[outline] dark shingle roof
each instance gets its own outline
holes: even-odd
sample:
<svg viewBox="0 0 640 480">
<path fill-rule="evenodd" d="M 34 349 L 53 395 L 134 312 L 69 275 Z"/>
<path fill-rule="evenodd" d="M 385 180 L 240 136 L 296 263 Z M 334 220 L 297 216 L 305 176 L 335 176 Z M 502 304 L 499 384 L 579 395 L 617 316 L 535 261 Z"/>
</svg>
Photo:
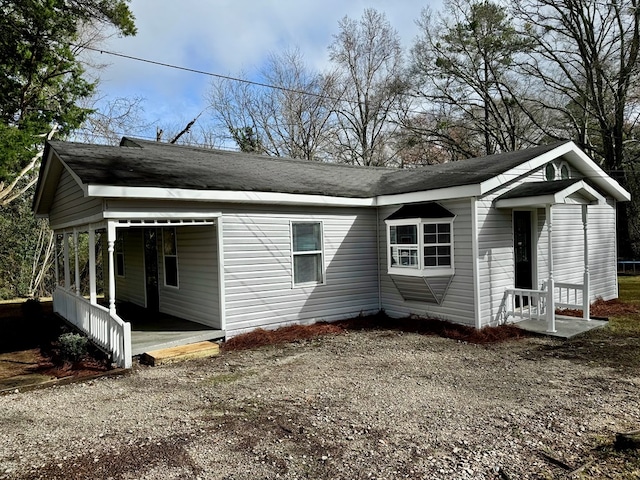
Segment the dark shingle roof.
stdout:
<svg viewBox="0 0 640 480">
<path fill-rule="evenodd" d="M 154 187 L 182 189 L 252 191 L 321 195 L 356 198 L 366 198 L 378 195 L 404 193 L 479 183 L 555 148 L 558 144 L 468 160 L 404 170 L 385 168 L 361 167 L 224 151 L 124 138 L 120 147 L 55 141 L 49 142 L 49 146 L 73 171 L 84 184 L 132 187 Z"/>
<path fill-rule="evenodd" d="M 536 182 L 532 182 L 524 183 L 514 188 L 497 198 L 497 200 L 507 199 L 522 198 L 536 196 L 553 195 L 581 180 L 576 178 L 574 179 L 569 179 L 552 181 Z"/>
</svg>

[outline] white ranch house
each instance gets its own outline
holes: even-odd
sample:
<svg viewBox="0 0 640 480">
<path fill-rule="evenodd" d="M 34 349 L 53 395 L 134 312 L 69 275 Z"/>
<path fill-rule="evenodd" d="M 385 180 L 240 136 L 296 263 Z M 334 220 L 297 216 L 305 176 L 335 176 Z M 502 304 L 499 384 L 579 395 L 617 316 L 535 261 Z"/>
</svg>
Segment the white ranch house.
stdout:
<svg viewBox="0 0 640 480">
<path fill-rule="evenodd" d="M 478 328 L 525 319 L 543 322 L 547 331 L 555 331 L 556 307 L 578 308 L 589 318 L 589 303 L 597 298 L 610 299 L 618 296 L 616 269 L 616 202 L 629 200 L 631 196 L 570 141 L 498 155 L 412 169 L 364 168 L 228 152 L 123 138 L 119 147 L 51 141 L 47 143 L 34 200 L 35 215 L 47 218 L 57 237 L 58 257 L 53 310 L 82 329 L 122 366 L 130 366 L 136 347 L 136 318 L 121 314 L 130 304 L 150 312 L 151 324 L 163 317 L 191 322 L 198 335 L 210 338 L 227 338 L 252 329 L 340 319 L 384 310 L 391 317 L 414 315 L 438 318 Z M 79 256 L 89 257 L 89 284 L 81 286 Z M 174 328 L 164 332 L 168 342 L 187 342 Z M 97 271 L 104 265 L 104 299 L 100 297 Z"/>
</svg>

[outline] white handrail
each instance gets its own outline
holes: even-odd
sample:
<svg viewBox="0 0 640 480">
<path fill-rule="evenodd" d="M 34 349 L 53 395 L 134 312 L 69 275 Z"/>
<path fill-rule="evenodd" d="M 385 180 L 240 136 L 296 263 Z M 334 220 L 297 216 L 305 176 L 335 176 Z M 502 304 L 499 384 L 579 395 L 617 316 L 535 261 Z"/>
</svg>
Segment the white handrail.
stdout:
<svg viewBox="0 0 640 480">
<path fill-rule="evenodd" d="M 547 294 L 546 290 L 537 290 L 513 288 L 505 290 L 503 301 L 505 319 L 511 316 L 516 318 L 542 320 L 546 318 L 546 308 Z"/>
<path fill-rule="evenodd" d="M 130 323 L 123 321 L 117 314 L 111 315 L 108 309 L 100 305 L 92 304 L 86 299 L 68 291 L 61 287 L 57 287 L 53 294 L 53 311 L 58 314 L 85 333 L 95 344 L 111 353 L 114 361 L 120 367 L 128 368 L 132 367 L 131 342 L 131 330 Z"/>
</svg>

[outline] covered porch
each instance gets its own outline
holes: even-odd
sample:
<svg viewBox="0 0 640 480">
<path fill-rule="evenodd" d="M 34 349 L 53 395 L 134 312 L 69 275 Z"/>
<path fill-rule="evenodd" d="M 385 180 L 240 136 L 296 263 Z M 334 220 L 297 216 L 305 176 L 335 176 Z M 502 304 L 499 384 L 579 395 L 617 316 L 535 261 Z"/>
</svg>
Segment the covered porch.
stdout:
<svg viewBox="0 0 640 480">
<path fill-rule="evenodd" d="M 496 208 L 512 210 L 513 223 L 514 263 L 514 286 L 505 290 L 498 317 L 498 323 L 512 322 L 529 331 L 564 338 L 568 338 L 595 328 L 603 326 L 606 322 L 590 319 L 591 279 L 589 260 L 589 236 L 588 232 L 589 214 L 589 205 L 600 205 L 606 202 L 603 196 L 580 178 L 554 181 L 523 183 L 497 198 L 495 202 Z M 570 205 L 581 218 L 582 256 L 581 275 L 563 259 L 554 260 L 554 247 L 564 239 L 554 237 L 554 210 L 560 205 Z M 520 212 L 532 211 L 544 208 L 544 225 L 537 230 Z M 546 251 L 536 254 L 536 233 L 540 234 L 542 242 L 546 243 Z M 558 315 L 562 309 L 581 310 L 581 317 Z M 582 281 L 559 281 L 555 278 L 562 275 L 581 276 Z M 542 260 L 545 262 L 546 276 L 538 280 Z"/>
<path fill-rule="evenodd" d="M 218 286 L 214 280 L 213 288 L 202 277 L 191 281 L 188 277 L 195 263 L 200 270 L 214 266 L 214 271 L 207 273 L 207 278 L 220 277 L 217 258 L 219 246 L 216 241 L 216 220 L 212 218 L 176 219 L 123 219 L 106 221 L 56 230 L 56 289 L 53 295 L 53 311 L 82 331 L 99 347 L 112 355 L 113 360 L 119 367 L 129 368 L 132 364 L 132 358 L 147 351 L 224 338 L 225 334 L 220 313 L 216 307 L 220 306 Z M 191 227 L 197 232 L 205 231 L 213 240 L 209 246 L 209 262 L 199 258 L 189 258 L 189 235 L 184 234 L 183 245 L 178 244 L 182 227 Z M 141 232 L 171 229 L 170 240 L 173 250 L 168 250 L 160 243 L 164 237 L 152 238 L 154 258 L 150 257 L 142 239 L 149 241 Z M 206 289 L 209 298 L 201 306 L 193 305 L 192 298 L 202 294 L 198 289 Z M 125 244 L 126 232 L 133 232 L 140 243 L 133 248 Z M 182 285 L 178 285 L 181 245 L 185 278 Z M 139 294 L 135 302 L 128 301 L 132 283 Z M 204 320 L 190 319 L 190 312 L 200 309 Z M 163 289 L 171 291 L 163 297 Z M 163 276 L 163 282 L 158 282 L 159 275 Z M 184 318 L 179 312 L 184 309 Z M 211 299 L 218 303 L 214 306 Z"/>
</svg>

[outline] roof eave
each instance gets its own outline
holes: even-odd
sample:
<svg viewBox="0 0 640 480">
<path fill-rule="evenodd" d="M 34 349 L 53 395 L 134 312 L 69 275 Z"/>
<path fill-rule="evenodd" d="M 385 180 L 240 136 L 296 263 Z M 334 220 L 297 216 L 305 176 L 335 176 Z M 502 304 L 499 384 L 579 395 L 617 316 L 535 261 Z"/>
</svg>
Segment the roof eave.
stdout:
<svg viewBox="0 0 640 480">
<path fill-rule="evenodd" d="M 103 185 L 87 185 L 87 195 L 91 197 L 166 200 L 197 201 L 243 203 L 331 206 L 339 206 L 352 207 L 357 206 L 366 207 L 375 206 L 376 202 L 374 197 L 367 197 L 357 198 L 321 195 L 252 191 L 182 189 L 158 187 L 127 187 Z"/>
</svg>

